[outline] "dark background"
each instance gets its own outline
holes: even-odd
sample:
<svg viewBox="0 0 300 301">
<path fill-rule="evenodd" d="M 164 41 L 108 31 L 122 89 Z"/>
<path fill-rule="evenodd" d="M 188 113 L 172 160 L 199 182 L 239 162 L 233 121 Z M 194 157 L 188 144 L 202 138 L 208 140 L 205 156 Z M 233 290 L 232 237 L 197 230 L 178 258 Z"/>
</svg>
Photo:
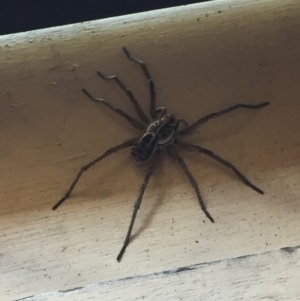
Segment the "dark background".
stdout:
<svg viewBox="0 0 300 301">
<path fill-rule="evenodd" d="M 134 13 L 169 7 L 209 1 L 210 0 L 187 1 L 189 0 L 105 0 L 42 0 L 0 0 L 0 35 L 26 31 L 81 22 Z"/>
</svg>

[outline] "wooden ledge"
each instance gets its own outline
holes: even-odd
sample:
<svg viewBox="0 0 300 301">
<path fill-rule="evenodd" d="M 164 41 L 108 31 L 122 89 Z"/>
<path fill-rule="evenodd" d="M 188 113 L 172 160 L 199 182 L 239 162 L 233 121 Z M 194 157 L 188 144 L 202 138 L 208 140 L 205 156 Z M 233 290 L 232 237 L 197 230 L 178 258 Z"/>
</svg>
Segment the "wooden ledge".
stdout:
<svg viewBox="0 0 300 301">
<path fill-rule="evenodd" d="M 299 54 L 300 2 L 291 0 L 264 0 L 260 1 L 217 1 L 7 36 L 0 37 L 0 138 L 0 213 L 0 260 L 1 264 L 0 283 L 1 300 L 8 301 L 29 297 L 25 300 L 101 300 L 139 300 L 176 300 L 181 297 L 185 300 L 259 300 L 272 296 L 274 300 L 296 300 L 299 295 L 299 253 L 297 248 L 291 253 L 279 250 L 300 245 L 299 197 L 300 193 L 299 82 L 300 75 Z M 241 110 L 208 122 L 187 140 L 212 150 L 233 163 L 266 193 L 262 196 L 249 189 L 228 170 L 200 154 L 181 152 L 198 182 L 204 199 L 216 223 L 210 224 L 200 209 L 195 194 L 182 171 L 167 157 L 150 181 L 135 227 L 135 239 L 129 246 L 121 265 L 115 259 L 124 239 L 134 203 L 146 169 L 135 166 L 127 150 L 104 161 L 84 175 L 70 199 L 54 213 L 51 208 L 64 193 L 80 167 L 107 149 L 139 133 L 114 113 L 88 100 L 80 90 L 84 87 L 96 96 L 105 98 L 134 116 L 134 111 L 125 95 L 115 83 L 102 81 L 96 74 L 97 69 L 108 75 L 117 74 L 135 94 L 146 111 L 149 105 L 148 85 L 139 67 L 127 59 L 122 50 L 125 45 L 134 55 L 147 63 L 157 89 L 158 105 L 166 106 L 170 112 L 191 122 L 199 117 L 237 102 L 258 102 L 268 100 L 272 105 L 257 111 Z M 214 262 L 214 267 L 196 268 L 182 278 L 166 273 L 162 280 L 162 272 Z M 248 285 L 248 275 L 254 281 L 255 285 Z M 246 262 L 241 256 L 255 256 Z M 191 286 L 197 280 L 196 287 Z"/>
</svg>

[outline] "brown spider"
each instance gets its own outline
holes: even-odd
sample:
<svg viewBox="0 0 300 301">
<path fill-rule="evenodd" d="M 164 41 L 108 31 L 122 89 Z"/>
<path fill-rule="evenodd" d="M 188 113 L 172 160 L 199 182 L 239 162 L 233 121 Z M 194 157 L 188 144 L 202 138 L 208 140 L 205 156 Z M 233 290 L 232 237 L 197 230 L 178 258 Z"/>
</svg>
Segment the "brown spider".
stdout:
<svg viewBox="0 0 300 301">
<path fill-rule="evenodd" d="M 244 104 L 238 103 L 227 108 L 200 118 L 195 122 L 190 125 L 182 119 L 177 119 L 173 114 L 167 114 L 167 109 L 164 107 L 156 107 L 156 95 L 154 83 L 152 79 L 145 63 L 137 58 L 132 57 L 127 49 L 122 47 L 127 57 L 141 66 L 143 72 L 149 82 L 150 90 L 150 120 L 145 114 L 133 94 L 119 79 L 116 75 L 109 76 L 105 76 L 98 71 L 97 74 L 102 78 L 106 80 L 114 80 L 128 96 L 135 109 L 140 121 L 136 120 L 120 109 L 116 108 L 110 103 L 104 99 L 93 97 L 87 90 L 81 89 L 91 100 L 103 104 L 128 121 L 134 127 L 143 132 L 141 137 L 131 139 L 109 149 L 92 161 L 82 167 L 66 193 L 53 207 L 55 211 L 70 195 L 83 173 L 100 161 L 110 155 L 126 148 L 131 147 L 131 153 L 133 158 L 137 163 L 141 164 L 152 161 L 142 184 L 140 188 L 140 192 L 134 205 L 134 210 L 123 246 L 116 259 L 120 262 L 129 243 L 131 234 L 137 213 L 142 201 L 142 198 L 149 180 L 154 171 L 157 166 L 157 156 L 165 150 L 179 165 L 185 173 L 195 191 L 202 210 L 210 221 L 215 221 L 207 210 L 199 190 L 198 185 L 185 162 L 179 155 L 176 150 L 177 147 L 191 151 L 196 151 L 205 154 L 230 169 L 248 186 L 262 195 L 263 191 L 250 182 L 234 165 L 209 150 L 197 145 L 181 142 L 180 137 L 191 133 L 202 124 L 213 118 L 215 118 L 240 108 L 255 109 L 266 106 L 270 102 L 264 102 L 257 104 Z M 185 127 L 179 131 L 179 123 L 183 123 Z"/>
</svg>

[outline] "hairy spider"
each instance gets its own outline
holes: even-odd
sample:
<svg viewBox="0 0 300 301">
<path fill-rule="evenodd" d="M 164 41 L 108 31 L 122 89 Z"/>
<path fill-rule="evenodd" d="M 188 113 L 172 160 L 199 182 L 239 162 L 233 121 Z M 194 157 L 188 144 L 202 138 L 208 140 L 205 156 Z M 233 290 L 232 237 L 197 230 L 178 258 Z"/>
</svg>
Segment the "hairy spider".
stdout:
<svg viewBox="0 0 300 301">
<path fill-rule="evenodd" d="M 151 176 L 157 166 L 157 157 L 165 150 L 183 170 L 195 191 L 202 210 L 210 221 L 215 221 L 207 210 L 201 195 L 196 181 L 182 157 L 177 153 L 176 148 L 199 152 L 217 161 L 231 170 L 248 186 L 262 195 L 263 191 L 250 182 L 234 165 L 207 149 L 200 146 L 179 141 L 181 137 L 191 133 L 202 124 L 212 119 L 241 108 L 252 109 L 262 108 L 270 103 L 264 102 L 256 104 L 245 104 L 239 103 L 200 118 L 195 122 L 190 125 L 182 119 L 178 119 L 173 115 L 167 113 L 166 107 L 156 107 L 156 93 L 154 84 L 147 67 L 144 62 L 132 56 L 127 49 L 123 47 L 126 56 L 140 66 L 149 83 L 150 91 L 150 118 L 144 113 L 134 95 L 123 83 L 116 75 L 108 76 L 104 76 L 99 70 L 97 73 L 103 80 L 114 80 L 127 95 L 134 107 L 140 122 L 123 111 L 102 98 L 93 97 L 86 89 L 82 89 L 83 93 L 92 100 L 106 106 L 128 121 L 134 127 L 142 132 L 141 137 L 133 138 L 107 150 L 98 157 L 82 167 L 67 191 L 63 197 L 52 207 L 55 211 L 70 195 L 83 173 L 100 161 L 110 155 L 126 148 L 131 147 L 131 154 L 133 158 L 137 163 L 142 164 L 150 161 L 150 166 L 142 184 L 137 198 L 134 205 L 134 210 L 123 246 L 116 259 L 120 262 L 130 241 L 131 234 L 138 210 L 139 210 L 146 187 Z M 184 129 L 179 129 L 180 122 L 184 125 Z"/>
</svg>

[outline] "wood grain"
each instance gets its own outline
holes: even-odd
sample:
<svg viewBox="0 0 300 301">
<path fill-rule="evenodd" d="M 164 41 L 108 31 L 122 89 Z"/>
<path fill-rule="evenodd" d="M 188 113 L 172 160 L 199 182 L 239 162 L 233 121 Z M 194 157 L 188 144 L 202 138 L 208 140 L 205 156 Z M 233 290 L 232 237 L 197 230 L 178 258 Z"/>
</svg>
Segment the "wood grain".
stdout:
<svg viewBox="0 0 300 301">
<path fill-rule="evenodd" d="M 91 300 L 127 300 L 152 299 L 181 300 L 259 300 L 263 299 L 295 300 L 298 294 L 300 233 L 299 208 L 300 137 L 299 98 L 300 5 L 298 1 L 265 0 L 261 1 L 216 1 L 85 23 L 0 37 L 0 139 L 0 290 L 1 300 Z M 147 188 L 134 230 L 134 237 L 120 265 L 116 260 L 129 224 L 133 205 L 146 170 L 135 165 L 127 151 L 111 156 L 83 176 L 70 199 L 55 212 L 50 209 L 65 192 L 81 166 L 111 147 L 140 133 L 109 110 L 90 101 L 80 90 L 85 88 L 98 97 L 103 97 L 134 116 L 134 109 L 116 83 L 104 81 L 96 75 L 97 69 L 107 75 L 117 74 L 135 94 L 146 112 L 149 107 L 149 88 L 139 66 L 128 60 L 122 51 L 121 46 L 126 46 L 135 56 L 146 61 L 157 88 L 158 104 L 166 106 L 170 112 L 191 122 L 204 115 L 238 102 L 270 101 L 270 106 L 257 111 L 242 110 L 209 122 L 185 140 L 210 149 L 233 163 L 266 193 L 262 196 L 246 187 L 230 171 L 200 154 L 181 151 L 199 185 L 206 204 L 216 223 L 209 223 L 200 209 L 194 192 L 181 170 L 170 159 L 165 158 Z M 281 250 L 287 247 L 296 247 L 291 254 Z M 188 267 L 188 271 L 176 272 L 179 267 Z"/>
<path fill-rule="evenodd" d="M 27 300 L 34 301 L 55 300 L 59 301 L 74 300 L 75 297 L 77 301 L 90 300 L 159 300 L 163 299 L 168 300 L 210 300 L 215 301 L 220 300 L 297 300 L 300 292 L 298 286 L 300 274 L 299 248 L 281 248 L 283 249 L 256 254 L 251 254 L 235 258 L 219 261 L 215 261 L 167 270 L 161 272 L 132 277 L 118 279 L 114 281 L 90 284 L 84 287 L 77 287 L 70 290 L 66 290 L 42 294 L 38 296 L 31 297 Z"/>
</svg>

